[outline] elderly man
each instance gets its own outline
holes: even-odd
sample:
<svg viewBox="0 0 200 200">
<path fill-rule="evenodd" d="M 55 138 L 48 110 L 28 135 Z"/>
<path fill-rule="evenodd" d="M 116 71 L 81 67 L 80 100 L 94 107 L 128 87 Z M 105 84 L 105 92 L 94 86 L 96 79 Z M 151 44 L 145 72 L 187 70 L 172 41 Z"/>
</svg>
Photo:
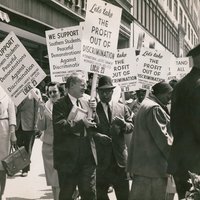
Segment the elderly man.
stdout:
<svg viewBox="0 0 200 200">
<path fill-rule="evenodd" d="M 72 200 L 72 195 L 77 185 L 78 186 L 80 194 L 82 200 L 96 200 L 96 165 L 97 163 L 96 150 L 93 138 L 89 132 L 89 128 L 96 126 L 96 123 L 87 118 L 87 111 L 89 110 L 89 106 L 95 107 L 95 105 L 91 103 L 90 104 L 82 98 L 85 90 L 85 79 L 81 73 L 72 73 L 68 78 L 66 84 L 68 90 L 68 94 L 60 99 L 54 103 L 53 110 L 53 119 L 54 141 L 53 145 L 54 155 L 54 167 L 57 169 L 58 173 L 60 189 L 59 200 Z M 80 112 L 76 118 L 74 115 L 77 112 L 73 112 L 73 109 L 79 110 Z"/>
<path fill-rule="evenodd" d="M 128 158 L 128 164 L 127 168 L 133 178 L 132 188 L 130 193 L 129 200 L 164 200 L 165 198 L 167 183 L 167 164 L 170 147 L 172 143 L 172 137 L 170 129 L 170 118 L 166 106 L 169 102 L 171 97 L 172 87 L 168 84 L 164 82 L 161 82 L 156 84 L 152 87 L 153 91 L 142 103 L 140 109 L 137 114 L 134 125 L 135 125 Z"/>
<path fill-rule="evenodd" d="M 174 91 L 172 95 L 171 116 L 171 126 L 172 132 L 174 136 L 174 141 L 170 155 L 168 170 L 169 173 L 173 174 L 175 181 L 178 194 L 180 199 L 185 198 L 185 193 L 189 190 L 191 186 L 188 182 L 189 176 L 188 171 L 200 174 L 200 44 L 197 46 L 187 54 L 192 57 L 194 66 L 193 67 L 189 74 L 186 75 L 175 87 Z"/>
<path fill-rule="evenodd" d="M 109 198 L 107 194 L 108 189 L 111 184 L 114 187 L 117 200 L 127 200 L 129 191 L 129 184 L 127 178 L 125 169 L 127 160 L 127 148 L 125 142 L 124 134 L 130 134 L 133 129 L 132 118 L 129 111 L 127 107 L 122 104 L 115 102 L 115 103 L 111 101 L 113 93 L 113 89 L 115 88 L 112 84 L 111 78 L 106 76 L 102 76 L 99 80 L 98 86 L 97 88 L 100 100 L 100 101 L 97 105 L 96 111 L 99 119 L 98 127 L 98 132 L 104 135 L 106 135 L 112 138 L 112 144 L 108 145 L 104 145 L 97 143 L 98 166 L 97 171 L 97 200 L 108 200 Z"/>
</svg>

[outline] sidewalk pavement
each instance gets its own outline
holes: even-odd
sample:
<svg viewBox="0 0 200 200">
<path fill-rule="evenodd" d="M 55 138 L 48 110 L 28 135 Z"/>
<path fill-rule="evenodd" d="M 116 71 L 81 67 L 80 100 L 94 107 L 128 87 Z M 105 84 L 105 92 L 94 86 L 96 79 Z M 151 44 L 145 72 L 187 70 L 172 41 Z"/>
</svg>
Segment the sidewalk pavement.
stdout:
<svg viewBox="0 0 200 200">
<path fill-rule="evenodd" d="M 18 174 L 17 174 L 13 177 L 8 177 L 7 180 L 5 191 L 4 195 L 2 200 L 53 200 L 52 194 L 51 187 L 47 186 L 46 183 L 41 150 L 42 146 L 42 141 L 41 143 L 40 139 L 36 139 L 34 144 L 33 149 L 31 160 L 31 169 L 27 177 L 21 177 L 19 172 Z M 115 192 L 109 193 L 110 200 L 116 200 L 115 193 L 113 193 Z M 174 200 L 178 200 L 177 195 L 174 199 Z"/>
<path fill-rule="evenodd" d="M 41 143 L 40 139 L 36 139 L 34 144 L 33 149 L 31 160 L 31 169 L 27 177 L 20 177 L 21 173 L 19 173 L 12 177 L 8 177 L 5 190 L 4 195 L 2 200 L 53 200 L 52 192 L 50 187 L 46 185 L 46 181 L 45 176 L 43 163 L 41 150 L 42 146 L 42 141 Z M 114 192 L 108 194 L 111 200 L 116 200 Z"/>
<path fill-rule="evenodd" d="M 44 170 L 42 156 L 41 151 L 42 143 L 40 139 L 36 139 L 34 144 L 33 149 L 31 160 L 31 169 L 27 177 L 23 177 L 19 176 L 22 174 L 18 173 L 13 177 L 8 177 L 5 190 L 4 197 L 5 200 L 35 200 L 44 199 L 53 200 L 52 194 L 51 187 L 47 186 L 46 183 L 45 175 Z"/>
</svg>

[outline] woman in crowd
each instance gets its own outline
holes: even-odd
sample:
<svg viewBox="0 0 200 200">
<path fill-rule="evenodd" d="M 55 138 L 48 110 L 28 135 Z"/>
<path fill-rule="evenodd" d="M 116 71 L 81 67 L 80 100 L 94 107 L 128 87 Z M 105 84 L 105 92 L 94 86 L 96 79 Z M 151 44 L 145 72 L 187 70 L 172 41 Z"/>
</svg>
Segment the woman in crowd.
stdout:
<svg viewBox="0 0 200 200">
<path fill-rule="evenodd" d="M 42 131 L 44 131 L 40 138 L 43 142 L 42 149 L 42 153 L 44 165 L 45 173 L 46 177 L 47 185 L 52 186 L 53 196 L 54 196 L 54 200 L 58 200 L 59 194 L 59 185 L 57 171 L 54 169 L 53 164 L 53 135 L 52 114 L 52 110 L 54 102 L 62 96 L 64 95 L 64 89 L 58 83 L 54 82 L 50 82 L 47 87 L 47 93 L 49 97 L 49 99 L 45 104 L 41 103 L 40 108 L 38 120 L 38 129 Z"/>
<path fill-rule="evenodd" d="M 11 100 L 3 90 L 4 89 L 0 88 L 0 160 L 1 160 L 6 157 L 9 153 L 10 149 L 10 144 L 15 145 L 16 141 L 15 129 L 16 123 L 16 116 L 14 104 Z M 0 164 L 0 200 L 2 199 L 2 196 L 4 192 L 6 181 L 6 173 L 3 168 L 1 161 Z"/>
</svg>

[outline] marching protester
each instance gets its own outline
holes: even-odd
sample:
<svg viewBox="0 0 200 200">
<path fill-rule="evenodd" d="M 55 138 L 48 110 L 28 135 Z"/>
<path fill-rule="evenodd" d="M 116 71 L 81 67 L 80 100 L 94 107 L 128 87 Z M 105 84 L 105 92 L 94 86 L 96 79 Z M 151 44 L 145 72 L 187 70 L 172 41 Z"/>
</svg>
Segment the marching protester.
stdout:
<svg viewBox="0 0 200 200">
<path fill-rule="evenodd" d="M 90 107 L 95 109 L 96 105 L 96 101 L 90 101 L 89 103 L 82 98 L 85 90 L 86 82 L 84 77 L 82 73 L 72 73 L 67 79 L 66 85 L 68 93 L 63 97 L 53 104 L 53 125 L 54 139 L 53 143 L 54 165 L 58 172 L 59 183 L 60 189 L 59 200 L 71 200 L 73 193 L 78 185 L 79 192 L 82 200 L 96 200 L 96 171 L 97 159 L 95 143 L 91 134 L 93 134 L 88 128 L 95 128 L 96 123 L 87 118 L 87 114 L 83 114 L 90 110 Z M 77 119 L 73 118 L 72 108 L 79 109 L 81 113 L 82 117 Z M 108 137 L 100 136 L 103 138 L 107 138 Z M 83 108 L 86 112 L 82 111 Z"/>
<path fill-rule="evenodd" d="M 134 114 L 135 115 L 136 115 L 140 107 L 142 102 L 144 99 L 146 94 L 146 90 L 142 89 L 138 89 L 140 90 L 136 90 L 136 97 L 137 97 L 134 103 L 131 108 L 131 109 Z"/>
<path fill-rule="evenodd" d="M 109 145 L 103 145 L 99 143 L 96 143 L 97 147 L 97 156 L 98 161 L 97 172 L 97 200 L 109 200 L 107 192 L 110 185 L 112 184 L 115 191 L 116 196 L 117 200 L 124 200 L 128 199 L 129 188 L 129 184 L 127 178 L 125 169 L 127 160 L 127 148 L 125 143 L 124 134 L 128 134 L 132 132 L 133 128 L 132 119 L 127 107 L 120 103 L 110 101 L 111 100 L 115 86 L 113 86 L 111 78 L 106 76 L 102 76 L 99 80 L 97 90 L 99 95 L 100 101 L 97 105 L 96 111 L 99 121 L 97 125 L 98 132 L 106 135 L 112 139 L 112 143 Z"/>
<path fill-rule="evenodd" d="M 193 60 L 194 65 L 192 69 L 181 81 L 177 83 L 172 95 L 171 114 L 171 126 L 172 132 L 174 136 L 174 142 L 171 150 L 168 169 L 168 173 L 171 173 L 174 177 L 175 182 L 179 199 L 185 199 L 185 193 L 189 190 L 191 185 L 188 182 L 189 176 L 188 171 L 199 174 L 200 172 L 200 114 L 200 44 L 190 51 L 187 56 L 191 56 Z"/>
<path fill-rule="evenodd" d="M 14 104 L 8 96 L 3 90 L 4 89 L 0 88 L 0 160 L 1 160 L 7 156 L 9 154 L 10 148 L 11 145 L 15 145 L 16 143 L 16 137 L 15 133 L 16 121 L 15 107 Z M 0 200 L 2 199 L 2 196 L 4 193 L 6 182 L 6 173 L 3 167 L 1 161 L 0 164 Z"/>
<path fill-rule="evenodd" d="M 26 150 L 29 154 L 31 156 L 32 149 L 34 142 L 35 138 L 35 134 L 37 130 L 37 124 L 38 108 L 39 104 L 38 103 L 33 96 L 31 92 L 29 92 L 29 94 L 27 96 L 20 104 L 17 108 L 16 114 L 17 122 L 16 132 L 17 140 L 17 144 L 19 147 L 24 146 Z M 21 176 L 24 177 L 26 177 L 28 175 L 28 171 L 30 171 L 30 165 L 29 165 L 23 169 L 22 172 Z M 34 87 L 34 91 L 41 97 L 39 89 L 35 88 Z"/>
<path fill-rule="evenodd" d="M 166 192 L 168 176 L 167 171 L 168 158 L 173 139 L 170 128 L 170 118 L 166 106 L 169 102 L 171 97 L 172 87 L 168 84 L 164 82 L 159 82 L 152 87 L 153 91 L 142 103 L 135 120 L 132 140 L 130 145 L 130 149 L 128 157 L 128 162 L 127 169 L 133 178 L 132 186 L 131 191 L 129 196 L 129 200 L 165 200 L 165 196 Z"/>
<path fill-rule="evenodd" d="M 53 105 L 60 97 L 64 95 L 64 91 L 62 87 L 58 83 L 54 82 L 50 82 L 47 86 L 47 93 L 49 97 L 49 99 L 45 104 L 41 104 L 39 108 L 40 112 L 39 113 L 38 122 L 37 126 L 40 131 L 44 131 L 40 138 L 41 139 L 43 143 L 42 148 L 42 153 L 45 172 L 47 185 L 53 186 L 52 187 L 52 188 L 54 200 L 58 200 L 59 198 L 59 187 L 58 176 L 57 172 L 54 168 L 53 163 L 53 132 L 52 113 Z"/>
</svg>

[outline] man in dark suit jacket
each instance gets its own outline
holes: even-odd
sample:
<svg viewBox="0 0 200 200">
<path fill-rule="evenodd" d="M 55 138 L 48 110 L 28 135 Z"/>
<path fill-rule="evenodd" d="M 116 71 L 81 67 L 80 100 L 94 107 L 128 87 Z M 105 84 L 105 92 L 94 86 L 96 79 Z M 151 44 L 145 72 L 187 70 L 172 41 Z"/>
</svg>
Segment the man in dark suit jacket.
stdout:
<svg viewBox="0 0 200 200">
<path fill-rule="evenodd" d="M 74 73 L 69 76 L 67 80 L 66 86 L 68 90 L 68 94 L 56 102 L 53 107 L 53 118 L 54 140 L 53 146 L 54 158 L 54 167 L 57 169 L 58 173 L 60 189 L 59 200 L 72 200 L 72 195 L 77 185 L 78 185 L 79 190 L 82 200 L 96 200 L 96 165 L 97 163 L 96 150 L 93 138 L 88 136 L 87 129 L 96 125 L 95 123 L 90 121 L 87 117 L 78 120 L 68 119 L 69 115 L 73 107 L 80 106 L 88 112 L 89 108 L 88 102 L 80 98 L 82 97 L 85 90 L 85 80 L 82 74 Z"/>
<path fill-rule="evenodd" d="M 125 170 L 127 159 L 127 148 L 125 142 L 124 134 L 132 133 L 133 128 L 132 119 L 127 107 L 122 104 L 115 102 L 115 103 L 111 101 L 112 96 L 114 87 L 110 78 L 105 76 L 104 76 L 99 79 L 98 88 L 98 93 L 101 101 L 97 105 L 96 113 L 99 119 L 98 130 L 101 134 L 104 134 L 112 138 L 112 143 L 109 145 L 103 145 L 96 142 L 97 148 L 98 167 L 97 168 L 97 200 L 108 200 L 109 198 L 107 194 L 108 189 L 111 183 L 113 185 L 117 199 L 118 200 L 128 200 L 129 186 Z"/>
<path fill-rule="evenodd" d="M 189 190 L 191 185 L 187 182 L 189 178 L 188 170 L 196 173 L 200 173 L 200 44 L 188 53 L 188 56 L 192 56 L 194 66 L 193 67 L 189 74 L 188 74 L 176 85 L 172 96 L 171 117 L 171 124 L 172 132 L 174 136 L 174 141 L 172 147 L 169 161 L 168 172 L 174 175 L 177 191 L 180 199 L 185 198 L 185 192 Z"/>
</svg>

